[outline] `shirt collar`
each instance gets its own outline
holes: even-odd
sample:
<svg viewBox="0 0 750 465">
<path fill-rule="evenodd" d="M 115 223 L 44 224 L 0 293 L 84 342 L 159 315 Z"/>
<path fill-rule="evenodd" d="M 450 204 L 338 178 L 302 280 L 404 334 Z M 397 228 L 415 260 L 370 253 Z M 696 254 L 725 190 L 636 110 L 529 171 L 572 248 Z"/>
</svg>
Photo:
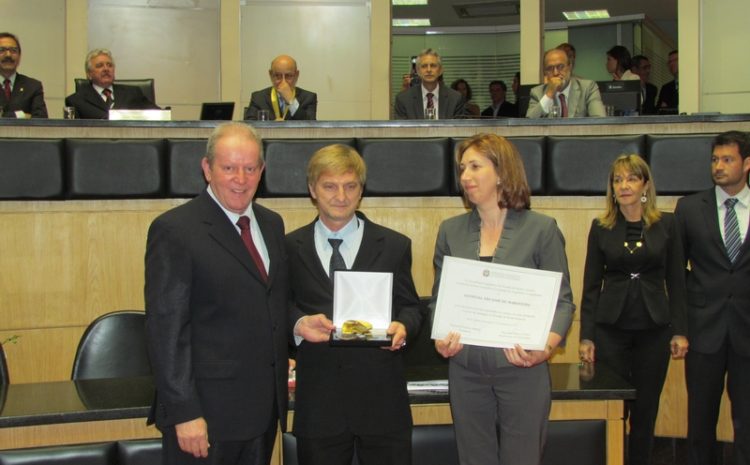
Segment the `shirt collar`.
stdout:
<svg viewBox="0 0 750 465">
<path fill-rule="evenodd" d="M 216 197 L 212 190 L 210 185 L 207 186 L 207 191 L 209 195 L 216 203 L 226 215 L 234 226 L 241 216 L 249 216 L 251 223 L 255 223 L 254 213 L 251 201 L 244 213 L 240 214 L 231 211 L 226 209 L 220 202 Z"/>
<path fill-rule="evenodd" d="M 731 196 L 724 191 L 720 186 L 715 186 L 716 198 L 717 203 L 717 207 L 723 207 L 725 201 L 729 198 L 736 198 L 741 206 L 748 208 L 750 205 L 750 189 L 746 184 L 741 191 L 735 195 Z"/>
</svg>

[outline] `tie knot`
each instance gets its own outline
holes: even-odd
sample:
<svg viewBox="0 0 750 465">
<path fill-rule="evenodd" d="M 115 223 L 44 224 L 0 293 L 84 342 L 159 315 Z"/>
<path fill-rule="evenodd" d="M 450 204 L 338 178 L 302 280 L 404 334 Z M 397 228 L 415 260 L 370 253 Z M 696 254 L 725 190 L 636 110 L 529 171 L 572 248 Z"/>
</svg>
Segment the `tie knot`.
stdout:
<svg viewBox="0 0 750 465">
<path fill-rule="evenodd" d="M 727 209 L 733 209 L 738 202 L 738 199 L 736 198 L 727 198 L 724 203 Z"/>
<path fill-rule="evenodd" d="M 5 79 L 4 80 L 4 85 L 9 85 L 11 81 L 7 78 Z"/>
<path fill-rule="evenodd" d="M 106 97 L 108 98 L 111 97 L 112 93 L 112 91 L 108 88 L 106 88 L 102 90 L 102 94 Z"/>
<path fill-rule="evenodd" d="M 329 238 L 328 241 L 334 250 L 338 250 L 343 241 L 343 239 L 337 239 Z"/>
<path fill-rule="evenodd" d="M 248 230 L 250 225 L 250 220 L 248 216 L 241 216 L 237 222 L 236 224 L 238 225 L 241 230 Z"/>
</svg>

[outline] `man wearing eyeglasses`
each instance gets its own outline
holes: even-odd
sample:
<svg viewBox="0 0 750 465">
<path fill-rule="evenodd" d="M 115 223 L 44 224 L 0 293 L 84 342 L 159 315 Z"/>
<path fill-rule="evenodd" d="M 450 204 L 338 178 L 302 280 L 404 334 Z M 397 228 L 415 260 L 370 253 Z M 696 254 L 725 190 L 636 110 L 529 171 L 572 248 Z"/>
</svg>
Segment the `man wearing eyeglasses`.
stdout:
<svg viewBox="0 0 750 465">
<path fill-rule="evenodd" d="M 571 76 L 571 64 L 565 51 L 558 49 L 551 49 L 544 53 L 544 83 L 533 88 L 530 93 L 530 101 L 526 116 L 530 118 L 553 117 L 594 117 L 605 116 L 605 109 L 596 82 Z"/>
<path fill-rule="evenodd" d="M 267 112 L 268 119 L 277 121 L 292 120 L 316 120 L 317 102 L 317 97 L 316 93 L 308 91 L 296 86 L 299 75 L 296 61 L 289 55 L 280 55 L 273 60 L 269 72 L 272 86 L 252 93 L 249 106 L 246 111 L 244 118 L 248 120 L 263 120 L 261 111 Z"/>
<path fill-rule="evenodd" d="M 45 102 L 42 82 L 16 72 L 21 60 L 21 48 L 19 40 L 15 35 L 8 32 L 0 32 L 0 116 L 5 117 L 30 118 L 47 118 L 48 114 Z"/>
</svg>

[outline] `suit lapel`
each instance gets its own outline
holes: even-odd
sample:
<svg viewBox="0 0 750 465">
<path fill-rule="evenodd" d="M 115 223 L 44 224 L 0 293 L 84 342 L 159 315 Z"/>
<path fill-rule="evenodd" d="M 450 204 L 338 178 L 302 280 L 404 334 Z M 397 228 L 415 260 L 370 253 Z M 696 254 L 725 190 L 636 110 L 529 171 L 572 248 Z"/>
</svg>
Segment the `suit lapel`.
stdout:
<svg viewBox="0 0 750 465">
<path fill-rule="evenodd" d="M 364 230 L 362 240 L 352 268 L 354 270 L 368 270 L 372 269 L 374 264 L 383 252 L 384 244 L 384 236 L 378 232 L 364 215 L 358 213 L 358 216 L 362 222 Z"/>
<path fill-rule="evenodd" d="M 580 100 L 581 92 L 580 84 L 577 79 L 571 77 L 570 86 L 570 91 L 568 95 L 568 117 L 573 117 L 577 116 L 577 108 Z"/>
<path fill-rule="evenodd" d="M 702 211 L 704 226 L 710 235 L 710 239 L 717 249 L 719 254 L 723 256 L 730 264 L 731 262 L 727 254 L 718 220 L 718 214 L 716 200 L 715 190 L 711 189 L 702 197 L 703 206 Z"/>
<path fill-rule="evenodd" d="M 327 270 L 323 266 L 318 255 L 315 247 L 314 230 L 314 226 L 317 220 L 317 218 L 311 223 L 304 227 L 302 238 L 298 240 L 296 252 L 302 265 L 309 271 L 308 275 L 313 276 L 317 284 L 322 288 L 327 289 L 332 293 L 332 283 L 328 276 Z M 292 250 L 290 253 L 294 253 Z"/>
<path fill-rule="evenodd" d="M 447 87 L 441 84 L 439 87 L 439 99 L 438 110 L 439 116 L 438 114 L 439 119 L 445 119 L 450 117 L 447 115 L 448 103 L 448 94 Z"/>
<path fill-rule="evenodd" d="M 265 221 L 265 214 L 253 201 L 252 208 L 257 222 L 262 234 L 269 258 L 269 267 L 268 272 L 269 286 L 273 281 L 273 279 L 277 272 L 279 264 L 283 262 L 282 245 L 277 234 L 274 233 L 270 221 Z M 257 271 L 257 268 L 253 265 L 252 270 Z M 259 272 L 257 277 L 260 277 Z"/>
<path fill-rule="evenodd" d="M 93 86 L 90 84 L 85 87 L 85 93 L 84 97 L 87 102 L 100 109 L 103 111 L 107 112 L 108 110 L 105 101 L 101 97 L 96 91 Z"/>
</svg>

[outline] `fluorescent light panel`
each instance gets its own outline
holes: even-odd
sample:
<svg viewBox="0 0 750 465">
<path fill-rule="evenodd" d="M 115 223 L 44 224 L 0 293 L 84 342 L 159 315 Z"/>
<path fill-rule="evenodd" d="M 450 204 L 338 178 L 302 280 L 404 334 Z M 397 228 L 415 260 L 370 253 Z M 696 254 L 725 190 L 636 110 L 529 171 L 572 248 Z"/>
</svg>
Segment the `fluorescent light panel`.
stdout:
<svg viewBox="0 0 750 465">
<path fill-rule="evenodd" d="M 601 19 L 605 19 L 610 17 L 608 10 L 604 9 L 598 10 L 591 10 L 569 11 L 564 11 L 563 14 L 566 19 L 570 21 L 579 20 Z"/>
<path fill-rule="evenodd" d="M 428 5 L 428 0 L 392 0 L 392 5 L 395 6 L 423 6 Z"/>
<path fill-rule="evenodd" d="M 431 25 L 430 20 L 425 18 L 419 19 L 421 18 L 415 18 L 411 19 L 392 19 L 392 26 L 397 27 L 427 27 Z"/>
</svg>

